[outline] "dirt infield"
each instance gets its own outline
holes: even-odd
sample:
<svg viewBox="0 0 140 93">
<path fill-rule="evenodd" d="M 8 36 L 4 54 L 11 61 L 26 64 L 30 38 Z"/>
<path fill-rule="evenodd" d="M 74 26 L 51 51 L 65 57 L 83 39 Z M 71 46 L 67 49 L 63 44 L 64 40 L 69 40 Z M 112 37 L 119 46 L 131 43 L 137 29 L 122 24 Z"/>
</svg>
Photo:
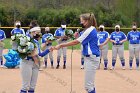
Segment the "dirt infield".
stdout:
<svg viewBox="0 0 140 93">
<path fill-rule="evenodd" d="M 97 71 L 96 76 L 96 89 L 97 93 L 140 93 L 140 79 L 139 81 L 140 75 L 140 71 L 136 70 L 135 69 L 135 64 L 134 66 L 134 70 L 129 70 L 128 65 L 128 51 L 125 51 L 126 66 L 126 70 L 122 70 L 121 67 L 120 61 L 118 60 L 114 71 L 110 70 L 105 71 L 104 69 L 103 71 L 103 62 L 101 65 L 101 69 Z M 36 88 L 36 93 L 70 93 L 71 87 L 71 67 L 70 60 L 71 50 L 68 51 L 68 56 L 67 69 L 63 70 L 62 67 L 62 62 L 60 63 L 61 67 L 61 68 L 57 70 L 55 69 L 51 69 L 50 66 L 50 62 L 48 68 L 43 70 L 44 71 L 40 71 L 38 80 Z M 20 70 L 18 69 L 8 69 L 0 68 L 0 93 L 19 93 L 19 91 L 21 87 L 21 83 Z M 80 67 L 80 56 L 81 54 L 79 50 L 75 50 L 73 53 L 73 92 L 71 93 L 86 93 L 86 91 L 84 89 L 84 70 L 81 70 Z M 109 62 L 109 68 L 111 64 L 111 51 L 109 51 L 109 56 L 108 54 Z M 55 65 L 56 67 L 56 51 L 54 51 L 54 53 Z M 7 49 L 3 52 L 6 53 Z"/>
</svg>

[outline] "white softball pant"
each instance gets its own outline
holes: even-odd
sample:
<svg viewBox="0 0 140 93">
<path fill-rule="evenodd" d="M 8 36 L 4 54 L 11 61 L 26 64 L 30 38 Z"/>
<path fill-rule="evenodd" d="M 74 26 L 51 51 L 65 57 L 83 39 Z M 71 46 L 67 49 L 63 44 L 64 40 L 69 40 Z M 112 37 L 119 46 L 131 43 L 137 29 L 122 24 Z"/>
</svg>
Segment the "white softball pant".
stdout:
<svg viewBox="0 0 140 93">
<path fill-rule="evenodd" d="M 140 48 L 140 44 L 129 44 L 129 60 L 133 60 L 134 58 L 135 55 L 135 58 L 139 60 L 139 56 Z"/>
<path fill-rule="evenodd" d="M 60 61 L 61 55 L 63 52 L 63 60 L 66 61 L 67 49 L 67 47 L 62 47 L 64 48 L 60 48 L 57 52 L 57 60 Z M 61 41 L 59 42 L 57 43 L 59 44 L 66 43 L 68 41 Z"/>
<path fill-rule="evenodd" d="M 112 48 L 112 59 L 115 60 L 116 60 L 117 56 L 118 53 L 120 60 L 124 60 L 124 45 L 113 45 Z"/>
<path fill-rule="evenodd" d="M 100 47 L 101 57 L 103 57 L 104 61 L 106 61 L 104 60 L 108 61 L 107 54 L 108 56 L 108 44 L 104 45 L 101 49 Z"/>
<path fill-rule="evenodd" d="M 93 91 L 95 87 L 94 82 L 95 84 L 95 77 L 96 69 L 98 68 L 100 60 L 100 57 L 96 57 L 95 55 L 90 55 L 90 57 L 84 57 L 85 62 L 84 67 L 85 65 L 85 88 L 87 92 L 89 92 Z"/>
<path fill-rule="evenodd" d="M 18 42 L 12 41 L 12 49 L 15 50 L 16 50 L 18 46 L 17 43 Z"/>
<path fill-rule="evenodd" d="M 47 61 L 48 57 L 48 54 L 50 59 L 51 63 L 53 60 L 53 52 L 49 52 L 46 56 L 45 54 L 44 60 Z M 46 49 L 48 49 L 53 46 L 46 46 Z"/>
<path fill-rule="evenodd" d="M 20 66 L 22 81 L 22 90 L 26 90 L 24 91 L 31 90 L 35 90 L 35 88 L 37 81 L 39 68 L 37 66 L 34 62 L 35 61 L 29 60 L 24 60 L 24 58 L 20 64 Z"/>
</svg>

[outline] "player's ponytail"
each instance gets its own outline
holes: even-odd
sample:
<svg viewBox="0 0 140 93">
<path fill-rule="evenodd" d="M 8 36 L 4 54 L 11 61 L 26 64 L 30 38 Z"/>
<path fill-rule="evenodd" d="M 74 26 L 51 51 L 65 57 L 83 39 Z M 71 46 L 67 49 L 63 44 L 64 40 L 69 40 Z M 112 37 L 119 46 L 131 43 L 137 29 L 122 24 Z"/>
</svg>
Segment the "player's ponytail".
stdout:
<svg viewBox="0 0 140 93">
<path fill-rule="evenodd" d="M 97 27 L 97 24 L 96 19 L 93 13 L 84 13 L 86 14 L 81 14 L 80 17 L 83 18 L 83 19 L 88 21 L 88 26 L 93 26 Z"/>
<path fill-rule="evenodd" d="M 93 13 L 90 13 L 90 17 L 89 22 L 91 26 L 93 26 L 97 27 L 97 24 L 96 19 Z"/>
</svg>

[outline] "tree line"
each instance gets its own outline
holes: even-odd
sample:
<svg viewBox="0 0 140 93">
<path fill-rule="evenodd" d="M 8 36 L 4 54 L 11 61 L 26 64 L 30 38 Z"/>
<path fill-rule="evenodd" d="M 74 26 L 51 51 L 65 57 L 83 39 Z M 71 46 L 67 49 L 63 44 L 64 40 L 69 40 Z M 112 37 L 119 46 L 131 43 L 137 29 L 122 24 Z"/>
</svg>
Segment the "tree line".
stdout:
<svg viewBox="0 0 140 93">
<path fill-rule="evenodd" d="M 117 24 L 119 24 L 124 27 L 131 27 L 132 23 L 133 22 L 137 22 L 138 26 L 140 23 L 140 8 L 139 3 L 140 5 L 140 0 L 0 0 L 0 21 L 2 26 L 13 26 L 15 20 L 19 20 L 22 22 L 22 26 L 28 26 L 31 20 L 37 20 L 41 27 L 42 26 L 60 26 L 61 21 L 64 20 L 65 20 L 69 27 L 70 26 L 79 26 L 79 15 L 83 13 L 89 12 L 93 12 L 94 13 L 97 20 L 98 25 L 101 24 L 103 24 L 108 27 L 112 27 Z"/>
</svg>

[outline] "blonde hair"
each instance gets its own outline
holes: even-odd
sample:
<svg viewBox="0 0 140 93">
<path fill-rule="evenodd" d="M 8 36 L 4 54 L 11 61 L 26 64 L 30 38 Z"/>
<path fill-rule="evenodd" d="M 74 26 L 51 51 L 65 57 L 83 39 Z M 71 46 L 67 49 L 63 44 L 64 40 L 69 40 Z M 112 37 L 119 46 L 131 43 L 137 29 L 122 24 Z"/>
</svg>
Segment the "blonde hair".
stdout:
<svg viewBox="0 0 140 93">
<path fill-rule="evenodd" d="M 89 27 L 90 26 L 94 26 L 97 27 L 97 24 L 96 19 L 93 13 L 84 13 L 86 14 L 81 14 L 80 17 L 81 18 L 84 20 L 87 20 L 88 22 Z"/>
</svg>

